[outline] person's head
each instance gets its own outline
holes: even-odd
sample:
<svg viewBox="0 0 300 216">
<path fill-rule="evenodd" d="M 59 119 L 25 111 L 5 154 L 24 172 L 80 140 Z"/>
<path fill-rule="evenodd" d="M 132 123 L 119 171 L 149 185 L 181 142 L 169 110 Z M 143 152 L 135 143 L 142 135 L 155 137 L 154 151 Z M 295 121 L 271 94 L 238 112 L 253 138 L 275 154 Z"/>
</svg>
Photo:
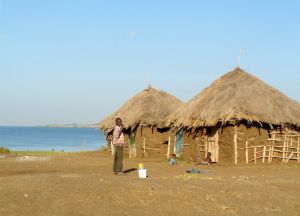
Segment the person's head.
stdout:
<svg viewBox="0 0 300 216">
<path fill-rule="evenodd" d="M 116 125 L 121 126 L 122 125 L 122 121 L 121 118 L 116 118 L 115 121 Z"/>
<path fill-rule="evenodd" d="M 176 159 L 176 154 L 174 152 L 172 155 L 172 158 Z"/>
<path fill-rule="evenodd" d="M 211 152 L 208 152 L 207 155 L 207 157 L 211 157 Z"/>
</svg>

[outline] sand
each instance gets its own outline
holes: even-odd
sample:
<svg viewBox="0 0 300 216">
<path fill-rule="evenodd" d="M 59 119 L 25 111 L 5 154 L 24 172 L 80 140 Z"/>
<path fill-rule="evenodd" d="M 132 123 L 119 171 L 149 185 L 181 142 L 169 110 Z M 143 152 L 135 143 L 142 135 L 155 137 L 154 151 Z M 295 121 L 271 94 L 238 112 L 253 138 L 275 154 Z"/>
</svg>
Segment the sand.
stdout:
<svg viewBox="0 0 300 216">
<path fill-rule="evenodd" d="M 43 216 L 62 215 L 157 215 L 242 215 L 282 215 L 295 216 L 300 215 L 300 163 L 262 165 L 252 166 L 224 166 L 220 165 L 204 166 L 183 162 L 173 167 L 161 161 L 149 160 L 142 161 L 148 172 L 148 179 L 139 179 L 137 171 L 130 172 L 125 175 L 118 176 L 112 175 L 112 158 L 102 153 L 97 152 L 51 155 L 29 155 L 1 157 L 0 162 L 0 215 L 39 215 Z M 124 169 L 136 168 L 139 161 L 124 160 Z M 192 168 L 200 169 L 204 173 L 198 174 L 186 174 L 185 171 Z"/>
</svg>

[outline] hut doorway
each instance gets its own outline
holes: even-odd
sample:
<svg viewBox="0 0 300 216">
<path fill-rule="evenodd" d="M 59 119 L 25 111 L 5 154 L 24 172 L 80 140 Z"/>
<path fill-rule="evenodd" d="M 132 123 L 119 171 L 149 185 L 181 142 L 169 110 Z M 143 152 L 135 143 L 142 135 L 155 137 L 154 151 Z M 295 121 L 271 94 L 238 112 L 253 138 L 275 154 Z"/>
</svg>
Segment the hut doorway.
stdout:
<svg viewBox="0 0 300 216">
<path fill-rule="evenodd" d="M 183 129 L 181 128 L 176 134 L 176 155 L 177 157 L 181 157 L 182 152 L 182 148 L 183 134 Z"/>
<path fill-rule="evenodd" d="M 129 150 L 129 158 L 136 158 L 136 144 L 135 139 L 136 133 L 134 132 L 133 131 L 130 135 Z"/>
<path fill-rule="evenodd" d="M 219 160 L 219 133 L 217 129 L 215 128 L 210 128 L 212 129 L 208 131 L 207 138 L 207 150 L 206 155 L 207 157 L 207 152 L 210 152 L 211 154 L 211 158 L 213 162 L 218 162 Z"/>
</svg>

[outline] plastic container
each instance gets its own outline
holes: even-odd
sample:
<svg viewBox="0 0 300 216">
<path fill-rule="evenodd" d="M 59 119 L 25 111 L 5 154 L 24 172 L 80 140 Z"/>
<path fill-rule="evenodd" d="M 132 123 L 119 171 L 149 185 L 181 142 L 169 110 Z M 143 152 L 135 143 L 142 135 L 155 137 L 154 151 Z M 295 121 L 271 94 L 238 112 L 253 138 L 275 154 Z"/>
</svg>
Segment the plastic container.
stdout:
<svg viewBox="0 0 300 216">
<path fill-rule="evenodd" d="M 139 178 L 146 178 L 147 176 L 147 170 L 145 169 L 140 169 L 138 170 Z"/>
</svg>

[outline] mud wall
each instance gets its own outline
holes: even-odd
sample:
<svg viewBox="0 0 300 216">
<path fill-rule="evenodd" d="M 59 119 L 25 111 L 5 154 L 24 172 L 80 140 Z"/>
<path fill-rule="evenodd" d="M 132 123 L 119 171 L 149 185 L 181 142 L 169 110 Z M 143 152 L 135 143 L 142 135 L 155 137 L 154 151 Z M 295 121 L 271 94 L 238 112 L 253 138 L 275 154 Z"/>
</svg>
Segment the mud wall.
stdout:
<svg viewBox="0 0 300 216">
<path fill-rule="evenodd" d="M 136 131 L 135 141 L 136 145 L 137 158 L 140 158 L 145 157 L 144 153 L 143 144 L 145 138 L 146 154 L 146 157 L 153 157 L 166 158 L 167 151 L 168 145 L 168 140 L 170 136 L 172 144 L 174 141 L 175 133 L 172 132 L 172 130 L 165 129 L 161 130 L 154 127 L 150 128 L 152 127 L 139 126 Z"/>
<path fill-rule="evenodd" d="M 199 132 L 195 134 L 191 134 L 185 131 L 183 141 L 183 150 L 182 155 L 183 159 L 197 161 L 202 161 L 205 157 L 205 145 L 207 141 L 206 133 L 202 132 Z M 219 163 L 234 163 L 234 126 L 227 126 L 222 128 L 218 128 L 219 138 Z M 245 141 L 249 139 L 248 144 L 257 146 L 262 145 L 267 143 L 270 136 L 268 130 L 261 128 L 253 127 L 249 127 L 249 128 L 244 125 L 240 125 L 237 127 L 238 135 L 238 148 L 245 147 Z M 238 158 L 239 162 L 245 162 L 245 150 L 241 149 L 243 150 L 238 150 Z M 253 155 L 253 149 L 249 149 L 249 155 Z"/>
</svg>

